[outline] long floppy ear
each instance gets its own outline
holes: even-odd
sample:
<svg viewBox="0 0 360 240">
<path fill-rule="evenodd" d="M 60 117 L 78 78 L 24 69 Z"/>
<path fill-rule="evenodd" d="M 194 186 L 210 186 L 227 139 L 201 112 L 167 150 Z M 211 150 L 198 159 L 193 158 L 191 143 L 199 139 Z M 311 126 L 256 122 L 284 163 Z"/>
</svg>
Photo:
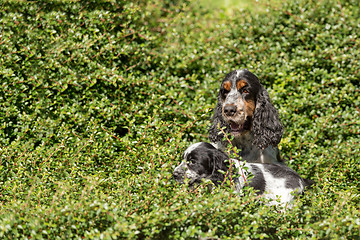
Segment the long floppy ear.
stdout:
<svg viewBox="0 0 360 240">
<path fill-rule="evenodd" d="M 212 118 L 212 125 L 210 126 L 209 133 L 209 138 L 210 142 L 214 142 L 215 143 L 220 142 L 223 140 L 224 136 L 223 132 L 219 134 L 220 131 L 219 128 L 228 127 L 228 126 L 224 120 L 222 114 L 222 107 L 223 101 L 221 98 L 220 93 L 219 91 L 218 97 L 218 101 L 216 106 L 214 110 L 214 114 Z M 226 129 L 224 129 L 225 132 L 229 131 Z"/>
<path fill-rule="evenodd" d="M 211 175 L 209 179 L 216 185 L 218 185 L 222 183 L 224 181 L 225 175 L 218 170 L 221 170 L 222 172 L 226 172 L 228 169 L 228 167 L 225 161 L 226 160 L 230 158 L 223 152 L 217 149 L 214 149 L 213 151 L 212 166 L 213 170 Z"/>
<path fill-rule="evenodd" d="M 279 118 L 278 112 L 273 105 L 270 100 L 269 94 L 262 86 L 257 98 L 256 108 L 254 112 L 253 119 L 252 132 L 254 136 L 253 144 L 257 146 L 261 149 L 265 149 L 267 147 L 271 145 L 276 146 L 280 142 L 283 132 L 283 128 Z"/>
</svg>

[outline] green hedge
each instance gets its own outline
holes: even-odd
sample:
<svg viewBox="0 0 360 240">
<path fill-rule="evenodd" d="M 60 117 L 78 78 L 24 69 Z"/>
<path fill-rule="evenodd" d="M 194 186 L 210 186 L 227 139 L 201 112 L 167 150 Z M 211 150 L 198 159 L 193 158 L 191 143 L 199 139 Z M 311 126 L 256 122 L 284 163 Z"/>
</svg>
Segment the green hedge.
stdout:
<svg viewBox="0 0 360 240">
<path fill-rule="evenodd" d="M 360 44 L 360 9 L 358 1 L 288 1 L 279 6 L 263 5 L 260 14 L 253 11 L 208 9 L 190 1 L 93 1 L 3 1 L 0 5 L 0 85 L 0 239 L 195 239 L 207 237 L 226 239 L 355 239 L 360 237 L 360 165 L 359 74 Z M 171 175 L 185 148 L 193 142 L 207 141 L 207 133 L 220 82 L 226 73 L 238 68 L 248 68 L 258 75 L 280 113 L 285 129 L 280 149 L 288 164 L 302 176 L 314 180 L 317 185 L 297 199 L 294 209 L 284 213 L 261 204 L 252 194 L 237 198 L 231 189 L 215 189 L 212 193 L 204 186 L 192 191 L 174 181 Z"/>
</svg>

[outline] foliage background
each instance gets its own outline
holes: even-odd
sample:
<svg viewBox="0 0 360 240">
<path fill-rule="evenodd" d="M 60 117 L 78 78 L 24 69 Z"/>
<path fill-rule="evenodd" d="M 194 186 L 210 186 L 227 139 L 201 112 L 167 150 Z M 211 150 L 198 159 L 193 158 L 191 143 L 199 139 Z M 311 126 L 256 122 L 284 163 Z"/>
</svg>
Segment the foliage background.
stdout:
<svg viewBox="0 0 360 240">
<path fill-rule="evenodd" d="M 264 11 L 210 9 L 186 0 L 118 1 L 2 1 L 0 15 L 0 153 L 0 238 L 8 239 L 195 239 L 208 237 L 226 239 L 355 239 L 360 237 L 360 176 L 359 161 L 360 105 L 359 86 L 360 6 L 357 0 L 325 1 L 286 1 L 280 4 L 257 2 Z M 181 160 L 181 154 L 190 143 L 207 140 L 207 130 L 221 80 L 226 73 L 238 68 L 247 68 L 256 73 L 268 90 L 286 128 L 280 147 L 288 165 L 304 177 L 314 180 L 317 186 L 298 199 L 295 208 L 284 213 L 258 203 L 252 196 L 235 197 L 229 189 L 216 189 L 212 193 L 201 187 L 192 192 L 171 178 L 172 171 Z"/>
</svg>

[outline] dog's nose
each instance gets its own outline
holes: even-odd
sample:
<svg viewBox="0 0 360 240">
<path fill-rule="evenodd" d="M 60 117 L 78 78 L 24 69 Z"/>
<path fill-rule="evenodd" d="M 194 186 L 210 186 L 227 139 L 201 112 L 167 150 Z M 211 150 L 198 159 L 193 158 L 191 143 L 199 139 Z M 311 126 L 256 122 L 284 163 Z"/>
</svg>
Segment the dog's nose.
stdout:
<svg viewBox="0 0 360 240">
<path fill-rule="evenodd" d="M 173 172 L 173 176 L 175 179 L 179 178 L 179 173 L 176 171 Z"/>
<path fill-rule="evenodd" d="M 224 111 L 225 115 L 229 116 L 233 116 L 236 112 L 237 110 L 236 106 L 232 105 L 227 105 L 224 107 Z"/>
<path fill-rule="evenodd" d="M 180 172 L 174 171 L 173 173 L 173 177 L 177 182 L 182 183 L 183 183 L 183 176 Z"/>
</svg>

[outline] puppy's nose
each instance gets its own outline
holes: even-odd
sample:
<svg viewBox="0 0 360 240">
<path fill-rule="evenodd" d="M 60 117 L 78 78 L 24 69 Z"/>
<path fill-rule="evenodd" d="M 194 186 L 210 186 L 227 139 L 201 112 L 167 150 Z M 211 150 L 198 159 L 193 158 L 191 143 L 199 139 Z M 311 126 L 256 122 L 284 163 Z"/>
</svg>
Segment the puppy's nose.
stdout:
<svg viewBox="0 0 360 240">
<path fill-rule="evenodd" d="M 175 171 L 174 170 L 173 175 L 174 178 L 177 182 L 182 183 L 183 181 L 183 174 L 181 172 Z"/>
<path fill-rule="evenodd" d="M 175 179 L 179 178 L 179 174 L 180 176 L 179 172 L 175 171 L 173 172 L 173 176 Z"/>
<path fill-rule="evenodd" d="M 232 105 L 227 105 L 224 107 L 224 111 L 225 115 L 229 116 L 233 116 L 236 112 L 237 110 L 236 106 Z"/>
</svg>

